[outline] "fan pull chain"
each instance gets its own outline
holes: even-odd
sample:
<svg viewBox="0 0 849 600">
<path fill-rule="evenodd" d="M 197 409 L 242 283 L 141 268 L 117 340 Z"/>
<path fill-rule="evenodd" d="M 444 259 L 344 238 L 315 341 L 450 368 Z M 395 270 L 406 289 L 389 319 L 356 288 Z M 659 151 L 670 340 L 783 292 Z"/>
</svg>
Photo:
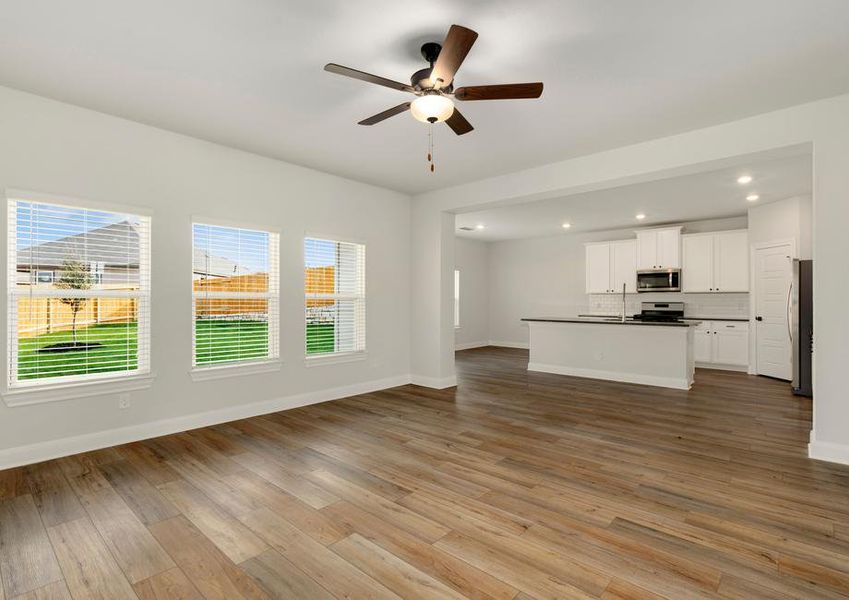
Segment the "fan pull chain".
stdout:
<svg viewBox="0 0 849 600">
<path fill-rule="evenodd" d="M 433 123 L 429 123 L 428 142 L 428 150 L 427 159 L 430 165 L 430 172 L 433 173 L 435 169 L 433 158 L 434 157 L 433 134 Z"/>
</svg>

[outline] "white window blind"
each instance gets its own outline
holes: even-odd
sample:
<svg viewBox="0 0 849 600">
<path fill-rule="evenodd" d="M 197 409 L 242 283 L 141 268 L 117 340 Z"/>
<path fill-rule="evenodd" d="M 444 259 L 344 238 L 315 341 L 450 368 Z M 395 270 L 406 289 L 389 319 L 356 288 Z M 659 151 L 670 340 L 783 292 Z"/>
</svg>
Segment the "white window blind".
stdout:
<svg viewBox="0 0 849 600">
<path fill-rule="evenodd" d="M 460 327 L 460 270 L 455 269 L 454 274 L 454 327 L 456 328 Z"/>
<path fill-rule="evenodd" d="M 8 203 L 8 333 L 9 387 L 13 388 L 142 374 L 150 372 L 150 217 L 11 198 Z"/>
<path fill-rule="evenodd" d="M 361 244 L 313 238 L 305 238 L 305 290 L 306 356 L 312 356 L 342 353 L 364 352 L 366 348 L 365 245 Z"/>
<path fill-rule="evenodd" d="M 275 359 L 279 357 L 279 269 L 278 262 L 279 235 L 273 232 L 195 223 L 193 227 L 193 366 L 200 368 Z"/>
</svg>

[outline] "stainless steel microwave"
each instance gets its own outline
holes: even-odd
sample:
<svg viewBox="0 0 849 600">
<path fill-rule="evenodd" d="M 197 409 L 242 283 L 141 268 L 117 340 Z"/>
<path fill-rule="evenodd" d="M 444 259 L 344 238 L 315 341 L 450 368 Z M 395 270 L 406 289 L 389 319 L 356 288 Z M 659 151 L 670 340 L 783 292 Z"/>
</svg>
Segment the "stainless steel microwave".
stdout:
<svg viewBox="0 0 849 600">
<path fill-rule="evenodd" d="M 637 270 L 637 292 L 681 292 L 681 269 L 650 269 L 650 270 Z"/>
</svg>

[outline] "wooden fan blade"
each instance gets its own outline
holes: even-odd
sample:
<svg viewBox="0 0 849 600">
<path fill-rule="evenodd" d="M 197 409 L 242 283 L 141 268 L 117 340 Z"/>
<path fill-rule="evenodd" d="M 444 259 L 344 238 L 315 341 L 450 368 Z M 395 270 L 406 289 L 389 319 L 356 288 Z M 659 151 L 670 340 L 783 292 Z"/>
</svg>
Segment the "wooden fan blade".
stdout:
<svg viewBox="0 0 849 600">
<path fill-rule="evenodd" d="M 475 129 L 456 108 L 455 108 L 451 116 L 444 122 L 458 135 L 463 135 Z"/>
<path fill-rule="evenodd" d="M 511 99 L 536 98 L 541 96 L 543 89 L 543 82 L 535 82 L 533 83 L 525 83 L 496 85 L 470 86 L 457 88 L 454 92 L 454 96 L 457 100 L 466 101 L 488 100 Z"/>
<path fill-rule="evenodd" d="M 401 91 L 414 92 L 414 89 L 409 85 L 358 70 L 346 67 L 333 63 L 328 63 L 324 68 L 326 71 L 337 74 Z"/>
<path fill-rule="evenodd" d="M 406 102 L 389 109 L 358 122 L 361 125 L 373 125 L 391 117 L 409 110 L 411 104 L 410 102 Z"/>
<path fill-rule="evenodd" d="M 430 78 L 437 90 L 446 87 L 452 83 L 455 74 L 464 60 L 478 36 L 476 32 L 456 24 L 451 26 L 433 67 Z"/>
</svg>

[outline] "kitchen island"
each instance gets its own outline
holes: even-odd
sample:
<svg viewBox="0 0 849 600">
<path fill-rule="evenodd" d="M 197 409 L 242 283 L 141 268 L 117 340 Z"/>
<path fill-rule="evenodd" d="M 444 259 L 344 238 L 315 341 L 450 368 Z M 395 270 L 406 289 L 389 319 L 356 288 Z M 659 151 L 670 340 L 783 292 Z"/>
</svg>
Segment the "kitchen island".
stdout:
<svg viewBox="0 0 849 600">
<path fill-rule="evenodd" d="M 699 321 L 653 322 L 605 317 L 578 317 L 572 318 L 548 317 L 530 318 L 521 319 L 529 324 L 530 344 L 529 371 L 535 371 L 688 390 L 692 385 L 695 371 L 694 350 L 694 329 Z"/>
</svg>

